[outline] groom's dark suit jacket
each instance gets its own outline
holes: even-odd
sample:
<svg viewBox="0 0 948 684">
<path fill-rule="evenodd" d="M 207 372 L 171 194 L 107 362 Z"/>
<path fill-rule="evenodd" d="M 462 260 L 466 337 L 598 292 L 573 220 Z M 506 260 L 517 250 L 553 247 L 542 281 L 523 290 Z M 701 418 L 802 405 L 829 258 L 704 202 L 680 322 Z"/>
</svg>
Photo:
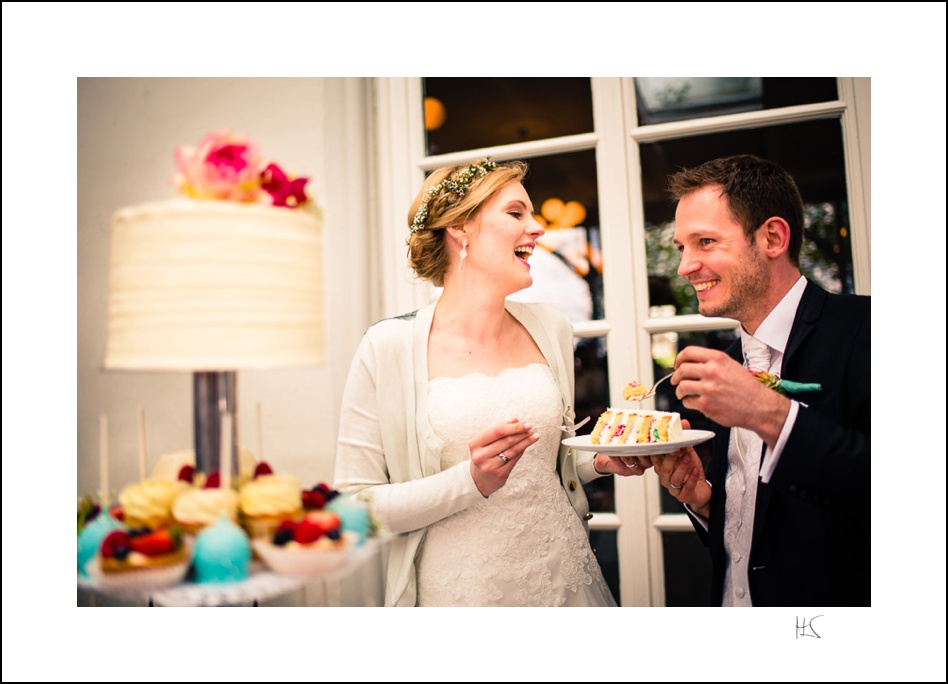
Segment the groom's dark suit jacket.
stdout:
<svg viewBox="0 0 948 684">
<path fill-rule="evenodd" d="M 751 595 L 754 606 L 803 607 L 870 606 L 870 296 L 832 295 L 808 281 L 795 318 L 784 357 L 781 376 L 793 381 L 822 384 L 822 390 L 791 395 L 803 403 L 778 465 L 768 484 L 758 483 L 752 546 L 748 568 Z M 713 569 L 712 605 L 721 606 L 727 556 L 724 549 L 725 484 L 729 429 L 720 427 L 716 431 L 707 476 L 712 485 L 709 531 L 696 524 L 696 530 L 710 549 Z M 740 340 L 726 350 L 735 360 L 742 361 Z"/>
</svg>

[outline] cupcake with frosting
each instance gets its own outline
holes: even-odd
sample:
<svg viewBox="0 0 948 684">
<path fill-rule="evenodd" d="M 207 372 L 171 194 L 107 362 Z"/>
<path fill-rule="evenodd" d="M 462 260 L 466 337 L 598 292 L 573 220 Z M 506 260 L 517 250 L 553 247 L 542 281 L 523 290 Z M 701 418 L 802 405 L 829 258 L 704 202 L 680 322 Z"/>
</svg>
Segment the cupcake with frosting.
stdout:
<svg viewBox="0 0 948 684">
<path fill-rule="evenodd" d="M 231 488 L 218 488 L 194 488 L 184 492 L 175 499 L 171 510 L 173 519 L 186 534 L 195 535 L 205 528 L 214 524 L 222 514 L 235 523 L 238 521 L 239 498 L 237 492 Z"/>
<path fill-rule="evenodd" d="M 172 519 L 172 506 L 178 496 L 192 487 L 190 483 L 180 480 L 167 480 L 151 478 L 132 483 L 123 488 L 118 497 L 123 513 L 125 523 L 129 528 L 142 527 L 158 528 L 168 526 Z"/>
<path fill-rule="evenodd" d="M 301 516 L 303 508 L 300 479 L 291 475 L 279 475 L 270 473 L 260 474 L 241 486 L 239 492 L 239 505 L 240 519 L 251 538 L 271 537 L 283 520 L 295 520 Z"/>
</svg>

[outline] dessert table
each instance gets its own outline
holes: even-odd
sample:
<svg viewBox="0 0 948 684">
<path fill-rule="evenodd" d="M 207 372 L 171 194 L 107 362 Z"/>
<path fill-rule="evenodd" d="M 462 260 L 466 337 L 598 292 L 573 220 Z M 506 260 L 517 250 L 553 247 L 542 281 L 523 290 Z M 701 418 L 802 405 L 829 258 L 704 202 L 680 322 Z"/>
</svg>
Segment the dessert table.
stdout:
<svg viewBox="0 0 948 684">
<path fill-rule="evenodd" d="M 245 580 L 231 583 L 199 584 L 187 581 L 174 586 L 153 590 L 107 590 L 90 577 L 77 576 L 77 607 L 127 607 L 222 606 L 267 607 L 317 606 L 332 607 L 380 607 L 384 605 L 385 551 L 388 538 L 368 538 L 363 545 L 352 548 L 345 564 L 335 570 L 312 577 L 298 577 L 274 573 L 255 560 L 251 565 L 250 576 Z"/>
</svg>

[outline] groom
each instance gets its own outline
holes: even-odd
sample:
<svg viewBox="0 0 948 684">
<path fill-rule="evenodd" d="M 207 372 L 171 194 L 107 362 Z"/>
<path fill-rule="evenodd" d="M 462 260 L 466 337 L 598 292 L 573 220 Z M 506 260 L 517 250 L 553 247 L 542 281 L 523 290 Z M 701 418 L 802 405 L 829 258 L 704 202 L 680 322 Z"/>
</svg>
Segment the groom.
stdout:
<svg viewBox="0 0 948 684">
<path fill-rule="evenodd" d="M 746 154 L 712 161 L 671 176 L 669 194 L 678 202 L 674 240 L 681 256 L 678 272 L 694 286 L 702 315 L 734 318 L 741 323 L 741 339 L 724 352 L 690 346 L 678 353 L 672 383 L 686 408 L 698 410 L 717 424 L 707 474 L 692 447 L 651 460 L 664 487 L 688 509 L 699 536 L 710 549 L 713 569 L 712 603 L 721 606 L 870 606 L 870 297 L 828 293 L 801 275 L 798 260 L 803 237 L 803 203 L 793 178 L 778 165 Z M 764 373 L 784 379 L 779 392 L 765 385 L 757 378 Z"/>
</svg>

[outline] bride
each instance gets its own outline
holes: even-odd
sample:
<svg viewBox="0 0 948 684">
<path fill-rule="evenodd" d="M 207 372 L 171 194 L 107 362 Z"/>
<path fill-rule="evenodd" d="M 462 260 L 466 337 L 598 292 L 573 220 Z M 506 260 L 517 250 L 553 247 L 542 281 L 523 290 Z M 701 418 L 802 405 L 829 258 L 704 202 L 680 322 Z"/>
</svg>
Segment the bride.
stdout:
<svg viewBox="0 0 948 684">
<path fill-rule="evenodd" d="M 439 169 L 429 176 L 409 210 L 408 260 L 418 276 L 443 289 L 438 301 L 411 313 L 378 322 L 366 332 L 354 356 L 343 397 L 334 487 L 367 500 L 375 517 L 394 537 L 388 551 L 386 606 L 616 606 L 588 540 L 588 508 L 582 484 L 608 473 L 633 474 L 621 460 L 567 449 L 559 444 L 563 433 L 546 425 L 573 425 L 573 332 L 568 319 L 550 305 L 517 303 L 506 297 L 531 285 L 529 258 L 543 229 L 533 217 L 533 205 L 521 182 L 528 168 L 521 162 L 494 163 L 489 158 L 474 164 Z"/>
</svg>

